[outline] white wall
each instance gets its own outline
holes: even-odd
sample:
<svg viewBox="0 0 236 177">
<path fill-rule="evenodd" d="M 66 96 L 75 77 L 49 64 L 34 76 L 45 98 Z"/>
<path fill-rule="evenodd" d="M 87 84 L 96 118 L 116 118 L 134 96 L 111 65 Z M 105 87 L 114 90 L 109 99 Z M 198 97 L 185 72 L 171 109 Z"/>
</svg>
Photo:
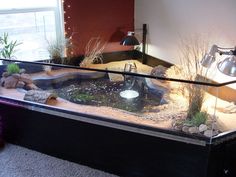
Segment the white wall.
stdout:
<svg viewBox="0 0 236 177">
<path fill-rule="evenodd" d="M 188 36 L 198 34 L 205 36 L 209 40 L 210 44 L 216 44 L 223 47 L 232 47 L 236 45 L 236 0 L 135 0 L 135 29 L 141 28 L 143 23 L 148 23 L 148 46 L 147 53 L 150 55 L 175 64 L 179 63 L 178 56 L 178 43 L 181 36 L 187 37 Z"/>
</svg>

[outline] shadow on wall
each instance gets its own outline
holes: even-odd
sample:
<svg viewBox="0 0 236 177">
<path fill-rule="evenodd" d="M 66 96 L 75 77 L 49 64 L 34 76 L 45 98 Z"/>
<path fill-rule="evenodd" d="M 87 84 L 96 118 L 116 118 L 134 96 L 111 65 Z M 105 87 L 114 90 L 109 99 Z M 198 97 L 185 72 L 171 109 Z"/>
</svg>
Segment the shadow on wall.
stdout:
<svg viewBox="0 0 236 177">
<path fill-rule="evenodd" d="M 209 45 L 216 44 L 223 46 L 231 46 L 235 45 L 236 39 L 235 31 L 236 25 L 235 20 L 236 16 L 234 8 L 236 5 L 236 0 L 229 0 L 224 2 L 219 0 L 211 1 L 196 1 L 174 0 L 176 1 L 168 0 L 163 1 L 149 0 L 147 3 L 142 0 L 135 0 L 135 26 L 138 27 L 143 23 L 147 23 L 149 27 L 149 37 L 148 45 L 149 43 L 148 54 L 155 57 L 164 59 L 172 63 L 179 64 L 176 60 L 178 57 L 178 41 L 180 41 L 180 36 L 187 37 L 196 34 L 205 35 L 209 40 Z"/>
</svg>

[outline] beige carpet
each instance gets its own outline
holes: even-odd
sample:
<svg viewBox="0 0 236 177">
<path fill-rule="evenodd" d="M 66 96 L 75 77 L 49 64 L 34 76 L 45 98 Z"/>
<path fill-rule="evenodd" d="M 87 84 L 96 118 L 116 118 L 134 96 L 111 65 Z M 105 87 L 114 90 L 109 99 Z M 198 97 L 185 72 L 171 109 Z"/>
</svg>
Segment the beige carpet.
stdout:
<svg viewBox="0 0 236 177">
<path fill-rule="evenodd" d="M 117 177 L 114 175 L 85 166 L 70 162 L 53 157 L 44 154 L 11 144 L 7 144 L 5 148 L 0 151 L 0 177 Z"/>
</svg>

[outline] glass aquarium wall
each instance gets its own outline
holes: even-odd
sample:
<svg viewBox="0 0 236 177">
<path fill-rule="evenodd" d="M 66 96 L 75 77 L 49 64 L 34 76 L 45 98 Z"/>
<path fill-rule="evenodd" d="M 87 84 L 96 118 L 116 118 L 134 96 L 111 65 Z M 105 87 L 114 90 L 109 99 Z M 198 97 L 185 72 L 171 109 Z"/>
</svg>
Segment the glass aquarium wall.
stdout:
<svg viewBox="0 0 236 177">
<path fill-rule="evenodd" d="M 59 65 L 53 65 L 45 63 L 19 62 L 8 62 L 0 66 L 1 78 L 0 96 L 3 98 L 10 98 L 19 101 L 32 103 L 34 105 L 44 105 L 49 108 L 68 111 L 85 115 L 90 115 L 109 120 L 114 120 L 135 125 L 139 125 L 195 137 L 206 137 L 210 138 L 219 135 L 220 133 L 232 130 L 236 128 L 235 117 L 236 119 L 235 102 L 225 100 L 220 96 L 222 87 L 227 87 L 228 84 L 221 86 L 206 80 L 197 79 L 196 81 L 190 81 L 177 78 L 171 78 L 164 75 L 157 76 L 151 72 L 148 74 L 143 71 L 138 73 L 138 63 L 124 61 L 121 70 L 110 69 L 98 67 L 88 68 L 83 68 Z"/>
</svg>

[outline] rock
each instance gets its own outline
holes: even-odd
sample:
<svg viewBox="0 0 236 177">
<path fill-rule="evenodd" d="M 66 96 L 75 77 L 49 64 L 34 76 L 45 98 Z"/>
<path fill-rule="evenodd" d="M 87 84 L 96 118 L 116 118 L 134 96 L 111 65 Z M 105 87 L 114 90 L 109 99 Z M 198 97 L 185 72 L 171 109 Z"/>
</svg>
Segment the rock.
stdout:
<svg viewBox="0 0 236 177">
<path fill-rule="evenodd" d="M 207 130 L 204 132 L 204 136 L 208 137 L 212 137 L 213 135 L 213 130 Z"/>
<path fill-rule="evenodd" d="M 35 84 L 31 83 L 32 84 L 26 84 L 25 87 L 26 90 L 40 90 L 40 88 L 38 88 Z"/>
<path fill-rule="evenodd" d="M 5 76 L 1 78 L 0 82 L 1 86 L 4 86 L 6 88 L 23 88 L 26 84 L 27 86 L 27 88 L 31 90 L 32 89 L 38 89 L 38 87 L 33 84 L 33 80 L 31 78 L 29 74 L 15 74 L 17 73 L 10 75 L 9 76 L 7 73 L 3 74 Z"/>
<path fill-rule="evenodd" d="M 22 74 L 26 72 L 26 70 L 24 69 L 20 69 L 20 72 L 18 73 Z"/>
<path fill-rule="evenodd" d="M 124 76 L 120 74 L 108 73 L 109 78 L 111 82 L 125 81 L 124 80 Z"/>
<path fill-rule="evenodd" d="M 12 76 L 8 76 L 10 77 L 5 78 L 4 83 L 4 87 L 7 88 L 16 88 L 17 82 L 18 84 L 18 79 L 17 79 Z"/>
<path fill-rule="evenodd" d="M 202 123 L 199 127 L 199 132 L 204 132 L 208 129 L 207 125 L 203 124 Z"/>
<path fill-rule="evenodd" d="M 219 131 L 209 130 L 207 130 L 204 132 L 204 136 L 208 137 L 212 137 L 217 135 L 218 133 L 219 135 Z"/>
<path fill-rule="evenodd" d="M 46 104 L 49 99 L 56 99 L 57 97 L 56 95 L 48 92 L 35 90 L 31 90 L 27 92 L 24 97 L 24 100 L 35 102 L 39 103 Z"/>
<path fill-rule="evenodd" d="M 151 72 L 151 75 L 159 77 L 166 77 L 166 74 L 165 74 L 167 70 L 167 68 L 161 65 L 157 65 L 159 66 L 154 67 Z"/>
<path fill-rule="evenodd" d="M 33 82 L 29 74 L 22 74 L 21 73 L 20 78 L 19 80 L 25 82 L 27 84 L 32 84 Z"/>
<path fill-rule="evenodd" d="M 189 131 L 189 127 L 185 126 L 182 128 L 182 130 L 183 132 L 188 133 Z"/>
<path fill-rule="evenodd" d="M 190 127 L 188 131 L 189 131 L 190 134 L 194 134 L 199 133 L 199 131 L 198 127 Z"/>
<path fill-rule="evenodd" d="M 21 74 L 12 74 L 12 78 L 13 77 L 19 80 L 21 76 L 19 75 Z"/>
<path fill-rule="evenodd" d="M 179 131 L 183 129 L 183 127 L 181 126 L 176 125 L 175 127 L 174 125 L 174 129 Z"/>
<path fill-rule="evenodd" d="M 3 72 L 2 77 L 7 77 L 11 75 L 7 72 Z"/>
<path fill-rule="evenodd" d="M 0 81 L 0 84 L 3 88 L 5 81 L 5 79 L 7 78 L 2 77 Z"/>
<path fill-rule="evenodd" d="M 154 98 L 157 98 L 157 101 L 160 101 L 160 104 L 165 104 L 169 102 L 165 99 L 169 97 L 167 96 L 166 96 L 169 91 L 169 89 L 167 87 L 163 86 L 164 85 L 160 82 L 155 82 L 155 83 L 149 78 L 145 78 L 144 81 L 144 83 L 147 88 L 150 95 L 154 95 L 153 99 Z"/>
<path fill-rule="evenodd" d="M 25 85 L 26 84 L 22 81 L 19 81 L 16 86 L 18 88 L 23 88 Z"/>
<path fill-rule="evenodd" d="M 183 127 L 182 122 L 183 121 L 176 120 L 174 122 L 173 120 L 172 127 L 176 130 L 181 131 Z"/>
</svg>

